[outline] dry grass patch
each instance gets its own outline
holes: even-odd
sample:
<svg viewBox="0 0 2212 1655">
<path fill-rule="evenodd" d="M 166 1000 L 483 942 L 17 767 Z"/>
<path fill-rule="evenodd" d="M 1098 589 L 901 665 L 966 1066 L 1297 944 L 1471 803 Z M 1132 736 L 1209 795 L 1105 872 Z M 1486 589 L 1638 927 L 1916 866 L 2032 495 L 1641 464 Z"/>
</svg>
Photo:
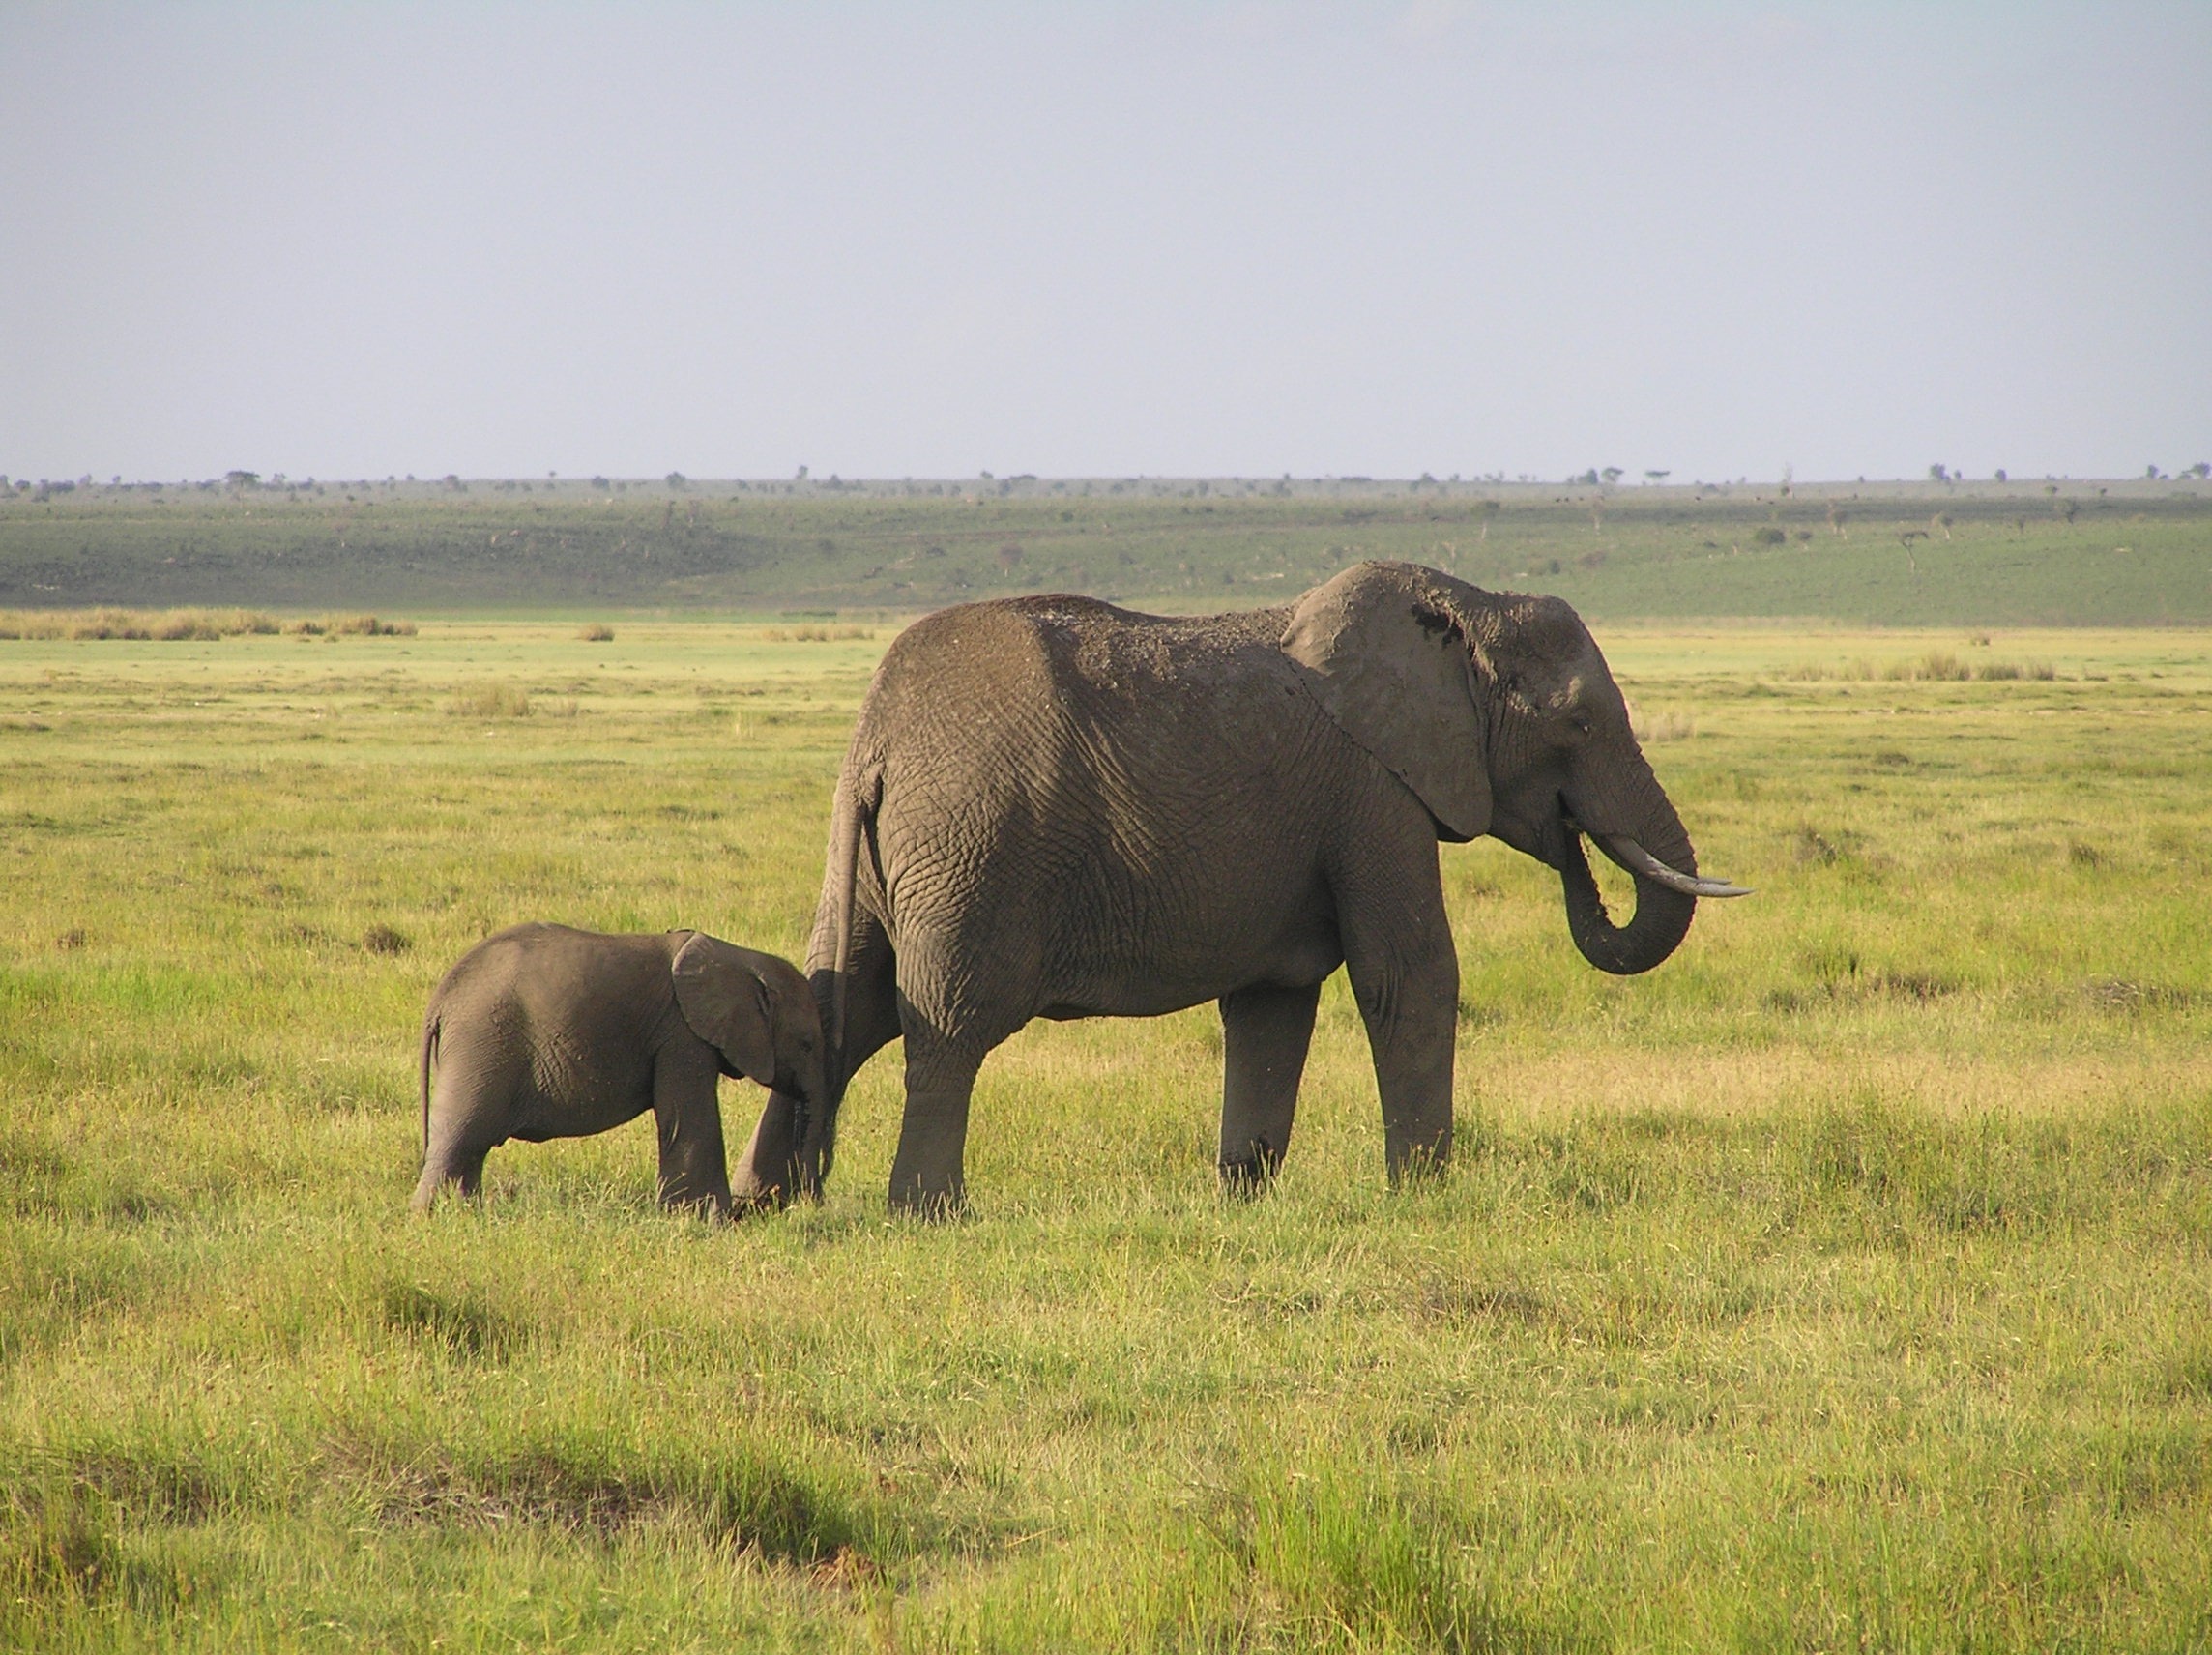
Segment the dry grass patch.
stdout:
<svg viewBox="0 0 2212 1655">
<path fill-rule="evenodd" d="M 448 704 L 450 711 L 456 716 L 470 718 L 526 718 L 534 711 L 531 696 L 519 686 L 509 683 L 498 682 L 458 687 L 452 691 Z"/>
<path fill-rule="evenodd" d="M 285 623 L 282 631 L 297 636 L 411 636 L 418 634 L 415 624 L 408 621 L 386 622 L 373 615 L 362 614 L 347 616 L 300 617 Z"/>
<path fill-rule="evenodd" d="M 857 625 L 802 625 L 794 627 L 765 627 L 758 635 L 766 642 L 817 642 L 870 641 L 876 636 L 872 628 Z"/>
<path fill-rule="evenodd" d="M 1789 669 L 1785 676 L 1792 682 L 1814 682 L 1826 681 L 1898 682 L 2053 682 L 2058 676 L 2053 664 L 2039 661 L 1964 660 L 1953 652 L 1933 649 L 1919 657 L 1878 663 L 1864 657 L 1841 663 L 1805 663 Z"/>
<path fill-rule="evenodd" d="M 0 640 L 67 640 L 168 641 L 212 640 L 234 636 L 275 634 L 280 626 L 276 619 L 262 612 L 240 609 L 191 609 L 149 610 L 103 607 L 86 610 L 23 610 L 0 612 Z"/>
</svg>

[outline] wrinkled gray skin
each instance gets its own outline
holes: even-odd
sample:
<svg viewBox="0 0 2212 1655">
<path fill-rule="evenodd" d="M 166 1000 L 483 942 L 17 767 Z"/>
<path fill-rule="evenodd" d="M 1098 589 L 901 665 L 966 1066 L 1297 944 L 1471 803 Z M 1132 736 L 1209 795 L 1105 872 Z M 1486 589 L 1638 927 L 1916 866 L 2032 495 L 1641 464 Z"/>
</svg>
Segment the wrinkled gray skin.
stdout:
<svg viewBox="0 0 2212 1655">
<path fill-rule="evenodd" d="M 938 1212 L 960 1205 L 970 1092 L 983 1056 L 1034 1017 L 1150 1016 L 1215 1000 L 1224 1023 L 1225 1071 L 1218 1169 L 1232 1188 L 1264 1185 L 1285 1154 L 1322 981 L 1344 964 L 1372 1044 L 1391 1181 L 1448 1159 L 1459 966 L 1441 897 L 1437 843 L 1491 834 L 1559 871 L 1570 935 L 1592 965 L 1617 974 L 1651 970 L 1683 940 L 1699 896 L 1739 893 L 1698 878 L 1691 840 L 1638 747 L 1623 700 L 1585 625 L 1561 600 L 1490 593 L 1414 565 L 1358 565 L 1286 607 L 1187 620 L 1141 616 L 1080 596 L 1041 596 L 955 607 L 921 620 L 896 640 L 874 677 L 841 774 L 808 969 L 830 1043 L 827 1101 L 814 1113 L 771 1095 L 736 1180 L 740 1200 L 768 1201 L 817 1188 L 833 1156 L 836 1109 L 853 1072 L 890 1038 L 905 1038 L 907 1106 L 888 1193 L 892 1206 Z M 1581 847 L 1584 833 L 1637 874 L 1637 912 L 1623 927 L 1609 919 Z"/>
<path fill-rule="evenodd" d="M 476 1195 L 486 1152 L 510 1138 L 531 1142 L 598 1133 L 654 1110 L 658 1129 L 660 1200 L 669 1206 L 732 1209 L 716 1089 L 719 1074 L 752 1078 L 801 1103 L 824 1096 L 822 1037 L 809 983 L 789 962 L 686 930 L 646 935 L 605 935 L 538 923 L 503 931 L 476 946 L 450 971 L 430 997 L 419 1055 L 426 1160 L 412 1205 L 425 1211 L 446 1183 Z"/>
</svg>

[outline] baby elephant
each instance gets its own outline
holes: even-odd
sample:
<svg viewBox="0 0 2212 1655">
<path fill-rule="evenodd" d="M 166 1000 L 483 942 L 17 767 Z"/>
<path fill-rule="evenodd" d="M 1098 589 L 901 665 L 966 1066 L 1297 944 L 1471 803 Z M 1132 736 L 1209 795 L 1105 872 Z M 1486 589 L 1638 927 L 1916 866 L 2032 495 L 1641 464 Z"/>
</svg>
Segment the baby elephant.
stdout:
<svg viewBox="0 0 2212 1655">
<path fill-rule="evenodd" d="M 510 1138 L 533 1142 L 602 1132 L 653 1109 L 658 1129 L 660 1200 L 670 1206 L 704 1206 L 725 1215 L 732 1207 L 716 1092 L 719 1074 L 742 1076 L 809 1102 L 822 1094 L 823 1054 L 815 1003 L 805 978 L 785 960 L 684 929 L 656 935 L 604 935 L 546 924 L 524 924 L 492 936 L 466 954 L 434 989 L 424 1020 L 420 1060 L 426 1160 L 412 1205 L 424 1211 L 448 1181 L 474 1196 L 488 1150 Z"/>
</svg>

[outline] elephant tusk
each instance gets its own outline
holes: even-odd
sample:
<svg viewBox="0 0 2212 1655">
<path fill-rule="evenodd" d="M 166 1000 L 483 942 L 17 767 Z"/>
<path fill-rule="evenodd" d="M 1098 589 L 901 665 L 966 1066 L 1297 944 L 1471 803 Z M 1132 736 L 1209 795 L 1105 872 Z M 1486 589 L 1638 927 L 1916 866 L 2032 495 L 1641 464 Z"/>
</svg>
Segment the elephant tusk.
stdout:
<svg viewBox="0 0 2212 1655">
<path fill-rule="evenodd" d="M 1684 874 L 1661 861 L 1635 840 L 1622 836 L 1604 836 L 1597 841 L 1609 857 L 1630 873 L 1647 878 L 1679 893 L 1702 898 L 1727 898 L 1752 894 L 1751 889 L 1721 881 Z"/>
</svg>

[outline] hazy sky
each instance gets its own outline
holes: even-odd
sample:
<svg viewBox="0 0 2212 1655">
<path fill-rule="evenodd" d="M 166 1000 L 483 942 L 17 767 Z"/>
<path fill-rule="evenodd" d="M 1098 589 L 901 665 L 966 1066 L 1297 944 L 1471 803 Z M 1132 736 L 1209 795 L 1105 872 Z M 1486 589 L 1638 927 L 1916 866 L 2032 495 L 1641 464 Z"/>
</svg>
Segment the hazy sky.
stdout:
<svg viewBox="0 0 2212 1655">
<path fill-rule="evenodd" d="M 233 467 L 332 478 L 393 474 L 817 476 L 1535 473 L 1666 467 L 1677 478 L 1920 476 L 1934 460 L 1973 473 L 2139 475 L 2212 458 L 2212 5 L 1404 5 L 0 6 L 0 470 L 18 476 L 206 477 Z"/>
</svg>

